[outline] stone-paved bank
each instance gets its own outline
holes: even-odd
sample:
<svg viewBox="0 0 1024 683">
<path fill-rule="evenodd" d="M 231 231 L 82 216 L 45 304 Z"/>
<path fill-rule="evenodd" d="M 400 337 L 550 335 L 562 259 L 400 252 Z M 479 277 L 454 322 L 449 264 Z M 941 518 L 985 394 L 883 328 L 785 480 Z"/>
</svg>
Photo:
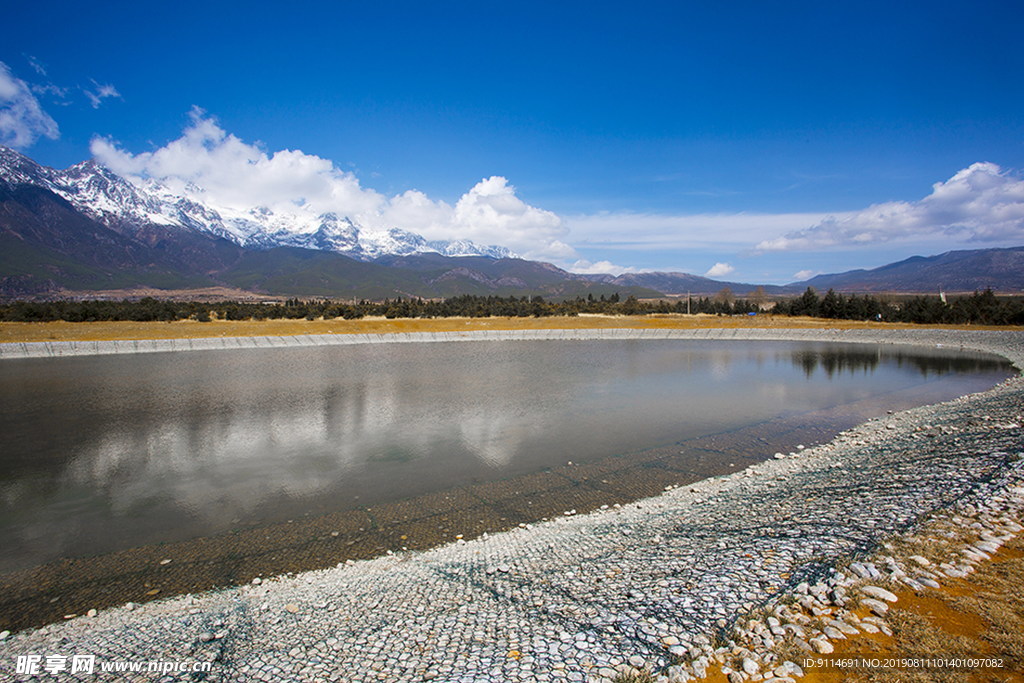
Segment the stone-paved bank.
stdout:
<svg viewBox="0 0 1024 683">
<path fill-rule="evenodd" d="M 602 680 L 626 664 L 660 671 L 666 680 L 683 680 L 702 671 L 719 643 L 747 613 L 788 592 L 834 577 L 832 567 L 875 551 L 881 539 L 912 529 L 922 517 L 957 504 L 1017 496 L 1024 479 L 1024 379 L 1016 377 L 985 393 L 891 415 L 845 432 L 830 443 L 757 465 L 740 473 L 671 490 L 658 497 L 584 516 L 577 515 L 424 552 L 396 555 L 202 595 L 121 608 L 6 637 L 0 645 L 0 680 L 26 680 L 14 670 L 18 655 L 96 655 L 97 665 L 118 661 L 213 662 L 204 680 L 485 681 Z M 1024 368 L 1024 335 L 1016 332 L 731 330 L 671 333 L 672 338 L 802 339 L 955 345 L 1000 353 Z M 65 680 L 134 680 L 126 674 L 70 674 Z M 163 680 L 199 679 L 188 672 L 166 676 Z M 632 336 L 655 338 L 649 331 L 629 331 Z M 137 674 L 136 680 L 156 680 L 157 674 Z"/>
</svg>

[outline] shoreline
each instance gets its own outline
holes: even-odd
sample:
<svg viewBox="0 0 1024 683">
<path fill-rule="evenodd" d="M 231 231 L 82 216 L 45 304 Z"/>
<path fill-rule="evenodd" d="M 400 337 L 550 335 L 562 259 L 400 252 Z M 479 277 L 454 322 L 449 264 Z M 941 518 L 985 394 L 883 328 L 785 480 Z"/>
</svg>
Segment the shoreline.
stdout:
<svg viewBox="0 0 1024 683">
<path fill-rule="evenodd" d="M 1023 450 L 1020 425 L 1024 380 L 1019 374 L 986 392 L 869 421 L 820 446 L 610 510 L 559 519 L 422 552 L 406 553 L 200 595 L 111 610 L 15 635 L 0 644 L 0 672 L 8 672 L 16 654 L 88 652 L 109 659 L 210 659 L 216 663 L 208 680 L 368 680 L 460 680 L 595 680 L 634 658 L 664 671 L 684 642 L 704 657 L 711 638 L 749 611 L 809 579 L 818 579 L 846 558 L 868 554 L 885 538 L 912 529 L 924 517 L 972 496 L 983 496 L 1024 481 L 1024 466 L 1012 455 Z M 669 330 L 670 337 L 636 334 L 630 338 L 728 338 L 949 345 L 1003 355 L 1020 371 L 1024 364 L 1024 336 L 1019 332 L 957 332 L 938 330 L 725 330 Z"/>
<path fill-rule="evenodd" d="M 1024 366 L 1024 357 L 1011 357 L 1002 352 L 1006 340 L 1024 338 L 1024 332 L 1015 330 L 949 330 L 937 328 L 770 328 L 747 327 L 637 328 L 580 328 L 466 330 L 462 331 L 440 331 L 289 335 L 74 341 L 0 342 L 0 360 L 172 352 L 286 348 L 387 343 L 425 343 L 483 341 L 592 340 L 716 340 L 850 342 L 934 346 L 953 346 L 1006 357 L 1020 371 Z"/>
<path fill-rule="evenodd" d="M 396 333 L 532 330 L 643 329 L 784 329 L 903 330 L 1024 331 L 1023 326 L 928 325 L 778 316 L 763 314 L 756 316 L 721 316 L 705 314 L 655 314 L 636 316 L 582 314 L 578 316 L 449 318 L 398 318 L 368 317 L 355 320 L 331 319 L 293 319 L 195 322 L 191 320 L 164 322 L 105 321 L 97 322 L 0 322 L 0 344 L 152 340 L 193 340 L 245 337 L 305 337 L 313 335 L 391 334 Z"/>
</svg>

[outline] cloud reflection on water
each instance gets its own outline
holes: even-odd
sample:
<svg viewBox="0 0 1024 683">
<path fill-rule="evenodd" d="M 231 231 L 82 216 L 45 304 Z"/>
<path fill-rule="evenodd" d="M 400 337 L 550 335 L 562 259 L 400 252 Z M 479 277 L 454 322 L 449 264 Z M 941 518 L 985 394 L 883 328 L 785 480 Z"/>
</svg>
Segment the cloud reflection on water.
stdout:
<svg viewBox="0 0 1024 683">
<path fill-rule="evenodd" d="M 1002 365 L 980 357 L 822 344 L 598 341 L 594 342 L 536 342 L 340 347 L 87 358 L 3 366 L 2 424 L 16 453 L 3 459 L 6 474 L 0 485 L 0 539 L 18 555 L 35 557 L 216 533 L 236 524 L 401 498 L 488 478 L 511 476 L 560 463 L 633 451 L 843 400 L 855 400 L 946 373 L 995 371 Z"/>
</svg>

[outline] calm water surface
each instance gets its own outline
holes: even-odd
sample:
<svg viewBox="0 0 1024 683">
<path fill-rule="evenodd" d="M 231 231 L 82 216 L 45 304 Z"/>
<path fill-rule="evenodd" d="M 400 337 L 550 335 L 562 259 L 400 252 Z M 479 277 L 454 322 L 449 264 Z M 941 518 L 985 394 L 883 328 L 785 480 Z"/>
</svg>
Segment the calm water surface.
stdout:
<svg viewBox="0 0 1024 683">
<path fill-rule="evenodd" d="M 32 566 L 60 557 L 97 554 L 138 545 L 210 535 L 241 525 L 259 524 L 390 501 L 488 479 L 505 478 L 562 464 L 633 452 L 807 412 L 911 391 L 925 403 L 987 388 L 1009 374 L 1008 364 L 991 356 L 940 349 L 912 349 L 815 343 L 692 341 L 519 341 L 501 342 L 397 344 L 175 353 L 3 361 L 0 365 L 0 572 Z"/>
</svg>

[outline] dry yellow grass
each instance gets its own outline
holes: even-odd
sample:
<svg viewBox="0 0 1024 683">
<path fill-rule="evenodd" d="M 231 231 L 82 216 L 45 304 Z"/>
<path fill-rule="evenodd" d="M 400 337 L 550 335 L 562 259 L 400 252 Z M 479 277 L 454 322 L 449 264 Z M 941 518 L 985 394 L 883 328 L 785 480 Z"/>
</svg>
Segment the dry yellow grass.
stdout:
<svg viewBox="0 0 1024 683">
<path fill-rule="evenodd" d="M 172 339 L 249 336 L 284 336 L 318 334 L 345 334 L 485 330 L 590 329 L 628 328 L 639 329 L 758 328 L 876 329 L 925 328 L 919 325 L 783 317 L 770 315 L 726 317 L 703 315 L 602 316 L 583 315 L 578 317 L 518 318 L 501 317 L 481 318 L 407 319 L 318 320 L 214 321 L 203 323 L 192 321 L 160 322 L 90 322 L 0 323 L 0 342 L 80 341 L 144 339 Z M 1020 329 L 1024 328 L 986 328 L 978 326 L 969 329 Z M 950 329 L 964 329 L 954 326 L 934 326 Z"/>
</svg>

